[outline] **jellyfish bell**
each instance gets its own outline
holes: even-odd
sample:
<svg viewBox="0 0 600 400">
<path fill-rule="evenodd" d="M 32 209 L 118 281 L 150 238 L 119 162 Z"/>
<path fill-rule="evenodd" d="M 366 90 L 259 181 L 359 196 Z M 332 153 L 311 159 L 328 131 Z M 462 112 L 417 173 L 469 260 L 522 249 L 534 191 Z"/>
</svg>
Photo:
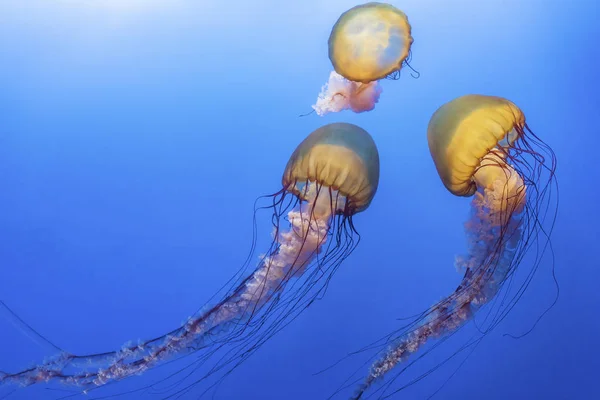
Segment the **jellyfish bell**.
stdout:
<svg viewBox="0 0 600 400">
<path fill-rule="evenodd" d="M 342 14 L 334 26 L 330 35 L 328 43 L 329 49 L 329 57 L 336 72 L 351 81 L 365 83 L 376 81 L 386 77 L 400 70 L 408 57 L 413 40 L 411 33 L 411 27 L 405 14 L 394 6 L 384 3 L 372 2 L 354 7 Z"/>
<path fill-rule="evenodd" d="M 283 187 L 303 200 L 305 197 L 301 188 L 307 182 L 314 182 L 337 192 L 341 198 L 345 199 L 344 207 L 339 209 L 339 199 L 333 204 L 338 204 L 337 212 L 349 217 L 366 209 L 372 200 L 377 189 L 379 180 L 379 157 L 372 138 L 363 130 L 355 125 L 347 123 L 333 123 L 317 129 L 300 144 L 290 158 L 285 170 L 282 181 Z"/>
<path fill-rule="evenodd" d="M 13 383 L 26 386 L 48 382 L 55 382 L 78 386 L 87 394 L 112 382 L 119 381 L 179 358 L 196 355 L 188 365 L 165 378 L 175 397 L 188 394 L 208 378 L 222 379 L 271 337 L 288 324 L 317 298 L 323 294 L 332 275 L 359 243 L 352 217 L 368 208 L 377 190 L 379 178 L 379 157 L 377 147 L 369 134 L 358 126 L 346 123 L 333 123 L 315 130 L 294 151 L 284 171 L 281 190 L 272 195 L 259 198 L 266 206 L 257 206 L 254 210 L 265 209 L 272 210 L 273 238 L 271 245 L 250 274 L 241 273 L 218 303 L 190 318 L 181 326 L 162 336 L 133 345 L 126 344 L 121 350 L 88 355 L 78 355 L 65 352 L 42 364 L 14 373 L 0 372 L 0 384 Z M 137 390 L 148 390 L 154 384 Z M 209 367 L 205 373 L 202 367 Z"/>
<path fill-rule="evenodd" d="M 384 78 L 398 79 L 400 69 L 407 64 L 412 44 L 411 27 L 405 14 L 394 6 L 383 3 L 372 2 L 354 7 L 343 13 L 333 27 L 328 41 L 329 57 L 334 69 L 331 73 L 328 83 L 323 87 L 313 108 L 319 115 L 350 109 L 356 113 L 371 111 L 375 106 L 382 91 L 378 81 Z"/>
<path fill-rule="evenodd" d="M 486 319 L 477 323 L 479 335 L 469 341 L 470 345 L 478 342 L 510 312 L 530 282 L 548 245 L 557 209 L 557 202 L 552 192 L 557 188 L 555 177 L 556 159 L 552 150 L 533 133 L 525 121 L 525 114 L 513 102 L 500 97 L 480 95 L 467 95 L 455 99 L 441 106 L 432 116 L 427 131 L 429 148 L 440 179 L 449 192 L 456 196 L 471 197 L 471 215 L 465 227 L 468 242 L 467 253 L 456 259 L 455 265 L 464 275 L 461 282 L 452 294 L 429 308 L 404 329 L 388 336 L 380 342 L 382 348 L 380 356 L 353 397 L 358 400 L 376 381 L 381 380 L 400 364 L 406 364 L 395 377 L 418 361 L 407 362 L 411 355 L 421 350 L 431 339 L 448 337 L 474 318 L 481 307 L 490 306 L 495 312 L 486 313 Z M 520 286 L 512 279 L 501 301 L 493 302 L 509 277 L 514 278 L 518 268 L 525 263 L 531 266 Z M 393 379 L 373 391 L 388 396 Z M 526 251 L 532 247 L 537 247 L 532 259 L 525 259 Z M 394 394 L 422 378 L 418 378 L 395 390 Z M 432 368 L 425 375 L 436 369 Z"/>
<path fill-rule="evenodd" d="M 510 150 L 515 141 L 520 138 L 525 139 L 525 115 L 514 103 L 500 97 L 477 95 L 465 95 L 443 105 L 433 115 L 429 124 L 427 134 L 430 151 L 438 173 L 445 187 L 453 194 L 459 196 L 471 196 L 478 190 L 477 177 L 486 176 L 502 169 L 511 169 L 509 164 L 500 162 L 499 158 L 511 157 Z M 497 168 L 493 168 L 493 163 L 490 159 L 498 161 Z M 518 157 L 521 153 L 516 153 L 511 158 Z M 494 181 L 491 177 L 485 181 Z M 484 170 L 478 174 L 478 170 Z"/>
</svg>

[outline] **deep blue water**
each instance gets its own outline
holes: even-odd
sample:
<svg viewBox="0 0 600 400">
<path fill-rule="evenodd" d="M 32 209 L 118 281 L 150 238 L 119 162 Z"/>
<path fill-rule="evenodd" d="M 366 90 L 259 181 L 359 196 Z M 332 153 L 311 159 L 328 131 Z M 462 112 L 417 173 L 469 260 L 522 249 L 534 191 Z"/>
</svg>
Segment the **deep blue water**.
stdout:
<svg viewBox="0 0 600 400">
<path fill-rule="evenodd" d="M 354 358 L 319 376 L 314 373 L 399 326 L 398 318 L 413 315 L 449 294 L 462 278 L 453 267 L 454 256 L 465 250 L 464 228 L 470 200 L 451 196 L 441 184 L 427 148 L 426 129 L 431 114 L 444 102 L 470 92 L 508 97 L 524 110 L 530 127 L 557 153 L 560 208 L 552 238 L 561 298 L 528 336 L 516 341 L 502 335 L 525 332 L 556 297 L 548 256 L 527 292 L 508 318 L 480 344 L 434 399 L 598 399 L 600 278 L 598 188 L 599 42 L 599 5 L 590 0 L 393 1 L 410 17 L 414 39 L 412 64 L 422 75 L 416 80 L 406 74 L 398 81 L 384 81 L 382 98 L 374 111 L 362 114 L 344 113 L 297 118 L 309 110 L 332 68 L 327 57 L 327 37 L 339 14 L 358 3 L 338 0 L 271 1 L 167 0 L 0 0 L 0 298 L 47 338 L 76 354 L 118 349 L 124 342 L 160 335 L 179 325 L 209 298 L 240 266 L 249 250 L 252 233 L 252 207 L 255 197 L 280 190 L 282 170 L 296 145 L 313 130 L 326 123 L 340 121 L 356 123 L 371 133 L 381 152 L 381 182 L 372 206 L 354 219 L 363 240 L 334 277 L 326 295 L 231 374 L 215 393 L 217 399 L 326 399 L 356 368 L 368 369 Z M 30 339 L 7 318 L 0 318 L 0 370 L 15 371 L 38 363 L 54 352 Z M 401 393 L 397 398 L 425 399 L 443 384 L 460 363 L 456 362 Z M 68 393 L 31 388 L 15 392 L 8 399 L 52 399 Z M 270 214 L 259 214 L 259 244 L 265 246 L 270 237 Z M 122 391 L 160 379 L 159 370 L 123 384 Z M 468 329 L 443 346 L 451 353 L 469 334 Z M 424 363 L 424 370 L 443 360 L 435 355 Z M 161 398 L 135 394 L 122 398 Z"/>
</svg>

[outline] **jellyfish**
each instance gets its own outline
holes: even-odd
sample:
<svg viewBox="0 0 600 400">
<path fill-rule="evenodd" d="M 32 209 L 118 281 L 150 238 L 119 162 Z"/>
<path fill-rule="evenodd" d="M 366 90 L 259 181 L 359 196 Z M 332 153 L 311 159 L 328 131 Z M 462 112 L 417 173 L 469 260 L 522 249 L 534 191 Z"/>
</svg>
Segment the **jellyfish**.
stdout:
<svg viewBox="0 0 600 400">
<path fill-rule="evenodd" d="M 412 42 L 411 27 L 405 14 L 394 6 L 383 3 L 372 2 L 354 7 L 343 13 L 333 27 L 328 41 L 329 57 L 334 69 L 330 74 L 329 81 L 323 86 L 316 103 L 312 107 L 317 114 L 322 116 L 330 112 L 337 112 L 349 109 L 357 113 L 373 110 L 380 96 L 382 89 L 378 82 L 382 78 L 398 79 L 401 68 L 408 64 Z"/>
<path fill-rule="evenodd" d="M 262 344 L 289 323 L 324 292 L 332 275 L 358 244 L 359 237 L 353 222 L 353 217 L 368 208 L 377 190 L 379 178 L 379 154 L 372 137 L 360 127 L 346 123 L 336 123 L 323 126 L 311 133 L 293 152 L 283 174 L 281 191 L 258 199 L 267 202 L 263 207 L 255 206 L 255 219 L 257 209 L 266 208 L 272 211 L 273 233 L 272 243 L 251 274 L 238 276 L 229 290 L 220 301 L 210 308 L 191 317 L 181 326 L 162 336 L 134 344 L 126 344 L 120 350 L 88 355 L 78 355 L 65 352 L 37 366 L 12 373 L 0 372 L 0 383 L 13 383 L 26 386 L 48 382 L 58 382 L 81 387 L 85 394 L 110 382 L 119 381 L 182 356 L 196 355 L 195 359 L 179 372 L 187 378 L 221 348 L 229 347 L 207 373 L 190 382 L 180 382 L 183 386 L 174 395 L 184 395 L 209 375 L 230 371 L 251 355 Z"/>
<path fill-rule="evenodd" d="M 512 102 L 504 98 L 482 95 L 467 95 L 455 99 L 441 106 L 432 116 L 427 131 L 429 148 L 441 181 L 449 192 L 457 196 L 472 197 L 470 218 L 465 226 L 468 243 L 466 255 L 456 258 L 455 266 L 465 274 L 454 292 L 418 316 L 412 323 L 381 340 L 378 344 L 382 351 L 353 398 L 358 399 L 376 382 L 381 380 L 397 366 L 406 362 L 433 339 L 443 340 L 473 319 L 477 312 L 486 305 L 493 308 L 477 326 L 482 337 L 499 323 L 515 305 L 530 281 L 541 260 L 541 255 L 547 248 L 558 204 L 552 192 L 557 187 L 555 177 L 556 159 L 552 150 L 538 138 L 526 124 L 523 112 Z M 537 252 L 531 261 L 532 269 L 521 286 L 515 285 L 513 278 L 527 251 L 532 248 Z M 374 391 L 386 397 L 421 379 L 424 375 L 391 393 L 387 392 L 395 379 L 391 379 Z M 492 303 L 509 279 L 517 291 L 511 296 L 506 291 L 500 301 Z M 551 221 L 549 229 L 544 230 L 544 221 L 549 216 Z M 414 360 L 396 373 L 401 374 Z"/>
</svg>

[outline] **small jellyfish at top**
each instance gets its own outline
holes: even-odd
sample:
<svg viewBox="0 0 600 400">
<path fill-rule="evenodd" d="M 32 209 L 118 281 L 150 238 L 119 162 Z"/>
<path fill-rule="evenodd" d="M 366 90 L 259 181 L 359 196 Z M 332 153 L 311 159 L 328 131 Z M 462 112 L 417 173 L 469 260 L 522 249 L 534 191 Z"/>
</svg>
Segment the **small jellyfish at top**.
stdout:
<svg viewBox="0 0 600 400">
<path fill-rule="evenodd" d="M 370 2 L 362 5 L 356 6 L 343 13 L 333 27 L 328 41 L 329 57 L 334 69 L 330 74 L 329 81 L 323 86 L 316 103 L 312 108 L 320 116 L 349 109 L 357 113 L 373 110 L 382 92 L 382 88 L 378 81 L 384 78 L 399 79 L 401 67 L 408 65 L 412 42 L 411 27 L 405 14 L 397 8 L 387 3 Z"/>
<path fill-rule="evenodd" d="M 333 274 L 357 246 L 360 238 L 353 221 L 354 216 L 368 208 L 377 190 L 379 181 L 379 156 L 377 148 L 370 134 L 358 126 L 347 123 L 334 123 L 320 127 L 303 140 L 292 154 L 283 173 L 281 188 L 275 194 L 259 197 L 255 206 L 254 222 L 259 210 L 269 210 L 273 230 L 271 243 L 252 272 L 245 273 L 251 256 L 232 280 L 228 290 L 221 299 L 209 308 L 194 315 L 180 326 L 163 335 L 134 344 L 127 344 L 118 350 L 86 355 L 75 354 L 65 351 L 43 363 L 15 372 L 0 372 L 0 385 L 11 383 L 24 386 L 54 382 L 80 387 L 84 394 L 183 357 L 193 355 L 189 364 L 166 378 L 173 389 L 169 397 L 194 396 L 192 390 L 210 376 L 222 379 L 280 330 L 290 323 L 304 310 L 323 295 Z M 256 224 L 252 244 L 252 255 L 256 244 Z M 153 385 L 138 388 L 138 391 L 151 390 Z M 220 267 L 211 261 L 210 268 Z M 198 370 L 204 366 L 207 371 Z"/>
<path fill-rule="evenodd" d="M 467 240 L 467 253 L 455 259 L 455 266 L 464 277 L 453 293 L 424 311 L 406 326 L 386 336 L 370 348 L 379 347 L 381 352 L 352 399 L 360 399 L 377 381 L 381 384 L 367 393 L 371 396 L 386 398 L 420 380 L 438 368 L 433 368 L 398 388 L 391 388 L 402 373 L 435 348 L 429 349 L 419 357 L 411 358 L 431 341 L 437 339 L 442 342 L 474 318 L 483 307 L 488 308 L 481 319 L 476 322 L 477 333 L 450 358 L 480 342 L 485 335 L 501 322 L 517 303 L 528 286 L 550 245 L 550 238 L 558 207 L 556 175 L 556 158 L 552 149 L 537 137 L 525 122 L 525 116 L 521 109 L 505 98 L 483 95 L 465 95 L 443 105 L 432 115 L 427 132 L 429 149 L 441 181 L 450 193 L 456 196 L 472 197 L 470 218 L 465 225 Z M 530 270 L 517 272 L 523 264 L 530 265 Z M 396 374 L 385 382 L 384 378 L 395 370 Z M 534 250 L 527 258 L 528 250 Z"/>
</svg>

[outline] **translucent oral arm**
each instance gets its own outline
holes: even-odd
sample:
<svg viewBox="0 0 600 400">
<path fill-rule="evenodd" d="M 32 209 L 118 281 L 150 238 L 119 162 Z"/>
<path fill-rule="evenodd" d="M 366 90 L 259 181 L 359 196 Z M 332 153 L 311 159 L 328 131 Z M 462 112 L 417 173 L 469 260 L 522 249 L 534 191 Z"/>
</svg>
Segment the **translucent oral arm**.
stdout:
<svg viewBox="0 0 600 400">
<path fill-rule="evenodd" d="M 475 174 L 474 179 L 479 186 L 471 205 L 471 218 L 465 225 L 469 245 L 467 255 L 457 258 L 455 267 L 465 272 L 464 278 L 454 293 L 430 308 L 426 319 L 410 332 L 399 338 L 372 367 L 369 375 L 353 398 L 358 399 L 375 381 L 383 377 L 397 365 L 408 359 L 410 355 L 418 351 L 431 339 L 447 335 L 455 331 L 471 319 L 477 310 L 494 298 L 510 270 L 521 235 L 521 224 L 525 200 L 526 188 L 520 175 L 505 161 L 504 154 L 499 151 L 493 151 L 481 161 L 481 166 Z"/>
<path fill-rule="evenodd" d="M 183 326 L 168 334 L 137 346 L 125 345 L 122 350 L 87 356 L 80 356 L 64 353 L 47 362 L 14 374 L 0 373 L 0 383 L 14 383 L 26 386 L 42 382 L 55 381 L 78 386 L 94 385 L 98 386 L 133 375 L 139 374 L 175 356 L 185 354 L 192 350 L 208 346 L 236 329 L 243 329 L 244 324 L 251 320 L 278 293 L 282 292 L 290 279 L 300 277 L 320 251 L 327 238 L 331 220 L 333 207 L 338 207 L 336 203 L 345 204 L 346 198 L 327 188 L 319 189 L 316 183 L 307 183 L 305 201 L 298 208 L 288 212 L 289 230 L 277 232 L 277 249 L 263 258 L 256 270 L 248 277 L 226 298 L 206 312 L 190 318 Z"/>
</svg>

